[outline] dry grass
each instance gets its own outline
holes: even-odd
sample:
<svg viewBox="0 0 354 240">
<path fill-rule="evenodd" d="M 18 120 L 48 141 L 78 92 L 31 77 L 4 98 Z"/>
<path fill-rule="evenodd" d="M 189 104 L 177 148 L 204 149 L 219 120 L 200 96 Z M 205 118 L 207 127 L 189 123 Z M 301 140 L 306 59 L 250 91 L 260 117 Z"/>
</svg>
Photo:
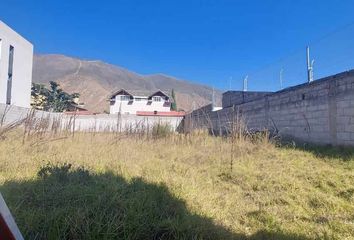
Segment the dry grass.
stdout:
<svg viewBox="0 0 354 240">
<path fill-rule="evenodd" d="M 133 137 L 124 137 L 117 139 L 115 134 L 77 134 L 73 137 L 34 144 L 35 138 L 22 142 L 21 132 L 14 131 L 0 142 L 0 189 L 26 239 L 220 239 L 354 239 L 354 153 L 350 150 L 313 148 L 309 149 L 297 149 L 293 147 L 279 147 L 263 138 L 255 139 L 229 139 L 209 136 L 202 132 L 186 135 L 173 135 L 150 139 Z M 229 165 L 231 156 L 233 160 L 232 172 Z"/>
</svg>

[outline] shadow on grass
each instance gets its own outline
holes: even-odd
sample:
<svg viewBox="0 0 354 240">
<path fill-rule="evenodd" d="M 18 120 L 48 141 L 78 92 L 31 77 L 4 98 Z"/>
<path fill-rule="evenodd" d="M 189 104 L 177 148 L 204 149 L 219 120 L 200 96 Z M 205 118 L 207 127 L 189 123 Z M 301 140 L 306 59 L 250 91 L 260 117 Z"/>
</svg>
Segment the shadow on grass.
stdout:
<svg viewBox="0 0 354 240">
<path fill-rule="evenodd" d="M 300 144 L 295 147 L 295 148 L 300 150 L 309 152 L 311 153 L 315 156 L 321 158 L 325 158 L 338 159 L 344 161 L 353 161 L 354 159 L 354 148 L 352 147 L 338 146 L 329 146 L 331 145 L 324 146 L 320 146 L 305 144 Z M 287 147 L 286 144 L 285 147 Z"/>
<path fill-rule="evenodd" d="M 19 182 L 5 182 L 0 188 L 23 234 L 26 239 L 306 239 L 302 236 L 285 234 L 280 232 L 261 231 L 247 237 L 242 234 L 233 233 L 222 227 L 215 224 L 211 219 L 191 213 L 187 209 L 184 201 L 173 196 L 165 185 L 148 183 L 138 177 L 128 182 L 123 178 L 112 173 L 94 174 L 83 168 L 73 168 L 68 164 L 58 166 L 48 165 L 38 170 L 38 176 L 35 180 Z"/>
</svg>

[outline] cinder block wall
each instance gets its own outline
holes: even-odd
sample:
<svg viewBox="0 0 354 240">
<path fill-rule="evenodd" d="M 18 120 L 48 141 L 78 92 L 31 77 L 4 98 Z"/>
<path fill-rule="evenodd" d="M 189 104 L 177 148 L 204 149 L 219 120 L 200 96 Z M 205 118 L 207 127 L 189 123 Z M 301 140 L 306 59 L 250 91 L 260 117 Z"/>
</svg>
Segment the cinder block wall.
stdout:
<svg viewBox="0 0 354 240">
<path fill-rule="evenodd" d="M 212 125 L 211 118 L 212 108 L 212 104 L 209 104 L 198 109 L 185 116 L 184 120 L 183 121 L 184 126 L 184 130 L 189 129 L 193 129 L 204 128 L 211 129 L 208 126 Z"/>
<path fill-rule="evenodd" d="M 354 70 L 332 76 L 279 91 L 254 100 L 238 104 L 224 108 L 221 111 L 204 113 L 211 120 L 202 124 L 186 125 L 191 128 L 206 127 L 216 132 L 230 129 L 231 123 L 235 115 L 243 119 L 249 131 L 256 131 L 268 129 L 278 134 L 283 137 L 305 142 L 318 144 L 347 145 L 354 145 Z M 193 113 L 185 118 L 193 123 L 195 116 Z M 200 119 L 194 122 L 201 123 Z"/>
<path fill-rule="evenodd" d="M 271 94 L 273 92 L 263 92 L 245 91 L 247 92 L 241 91 L 227 91 L 222 94 L 222 107 L 225 108 L 230 107 L 234 105 L 240 104 L 258 99 L 266 96 L 267 95 Z"/>
</svg>

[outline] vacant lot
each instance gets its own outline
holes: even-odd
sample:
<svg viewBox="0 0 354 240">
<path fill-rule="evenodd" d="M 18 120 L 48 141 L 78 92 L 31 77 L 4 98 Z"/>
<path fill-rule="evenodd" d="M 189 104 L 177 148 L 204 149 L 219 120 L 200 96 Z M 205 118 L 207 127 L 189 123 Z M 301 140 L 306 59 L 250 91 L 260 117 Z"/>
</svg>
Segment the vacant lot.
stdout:
<svg viewBox="0 0 354 240">
<path fill-rule="evenodd" d="M 79 134 L 62 139 L 50 140 L 28 139 L 23 143 L 20 132 L 13 132 L 0 142 L 0 189 L 26 239 L 246 239 L 354 239 L 354 152 L 349 149 L 280 147 L 262 138 L 255 140 L 240 139 L 235 141 L 209 136 L 203 133 L 188 135 L 174 135 L 156 139 L 130 136 Z M 233 165 L 231 170 L 231 157 L 233 157 Z"/>
</svg>

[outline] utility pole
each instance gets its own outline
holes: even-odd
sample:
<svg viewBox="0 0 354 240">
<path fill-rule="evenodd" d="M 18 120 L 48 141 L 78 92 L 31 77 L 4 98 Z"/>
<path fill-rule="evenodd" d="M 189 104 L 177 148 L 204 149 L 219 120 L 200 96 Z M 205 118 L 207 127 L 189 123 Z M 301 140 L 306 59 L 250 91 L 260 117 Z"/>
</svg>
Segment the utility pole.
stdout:
<svg viewBox="0 0 354 240">
<path fill-rule="evenodd" d="M 196 104 L 194 100 L 193 99 L 192 106 L 192 110 L 195 111 L 196 109 Z"/>
<path fill-rule="evenodd" d="M 308 45 L 306 49 L 307 59 L 307 71 L 308 79 L 308 83 L 312 82 L 314 80 L 313 71 L 314 60 L 310 61 L 310 49 Z"/>
<path fill-rule="evenodd" d="M 281 68 L 279 75 L 280 87 L 280 89 L 283 89 L 283 70 L 285 69 Z"/>
<path fill-rule="evenodd" d="M 212 109 L 214 109 L 215 105 L 215 97 L 214 86 L 212 89 Z"/>
<path fill-rule="evenodd" d="M 245 79 L 244 77 L 243 86 L 243 91 L 246 92 L 248 87 L 248 75 L 246 75 Z"/>
</svg>

